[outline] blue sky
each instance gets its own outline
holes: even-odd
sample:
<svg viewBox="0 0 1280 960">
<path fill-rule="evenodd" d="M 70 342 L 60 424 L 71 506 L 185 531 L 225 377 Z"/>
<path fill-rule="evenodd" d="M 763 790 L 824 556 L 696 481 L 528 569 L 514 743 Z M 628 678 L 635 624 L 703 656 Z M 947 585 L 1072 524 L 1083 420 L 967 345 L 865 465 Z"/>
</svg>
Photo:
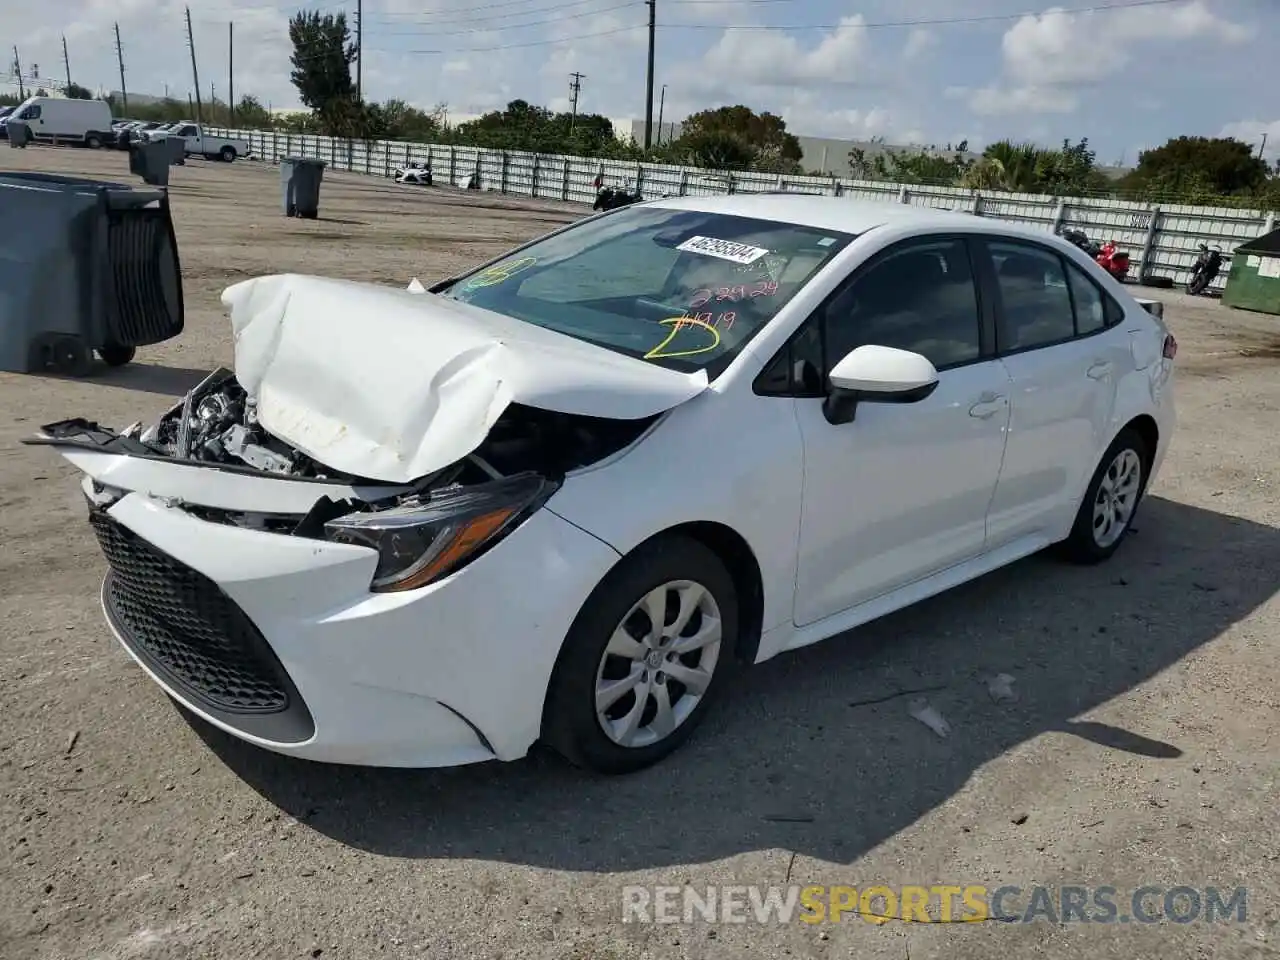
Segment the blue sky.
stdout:
<svg viewBox="0 0 1280 960">
<path fill-rule="evenodd" d="M 678 119 L 691 110 L 737 102 L 781 113 L 795 133 L 938 144 L 966 139 L 975 145 L 1006 137 L 1051 143 L 1087 135 L 1104 162 L 1133 162 L 1139 150 L 1179 134 L 1236 135 L 1257 143 L 1268 133 L 1267 155 L 1280 158 L 1280 4 L 1275 0 L 1160 0 L 1119 10 L 1080 12 L 1083 7 L 1129 4 L 1135 0 L 1062 0 L 1056 5 L 1024 0 L 658 0 L 657 87 L 667 86 L 665 119 Z M 647 6 L 641 0 L 366 0 L 365 95 L 378 99 L 398 97 L 423 106 L 445 101 L 453 112 L 476 113 L 519 97 L 565 109 L 570 71 L 583 72 L 581 110 L 621 117 L 643 117 Z M 186 96 L 193 86 L 182 5 L 163 0 L 70 0 L 41 4 L 0 0 L 6 36 L 17 41 L 26 74 L 37 64 L 42 76 L 63 76 L 61 36 L 67 37 L 74 79 L 89 87 L 119 88 L 112 24 L 119 21 L 130 90 Z M 235 22 L 236 94 L 253 93 L 277 107 L 297 104 L 288 76 L 286 18 L 298 7 L 354 14 L 356 2 L 275 4 L 267 0 L 191 0 L 202 91 L 226 96 L 228 22 Z"/>
</svg>

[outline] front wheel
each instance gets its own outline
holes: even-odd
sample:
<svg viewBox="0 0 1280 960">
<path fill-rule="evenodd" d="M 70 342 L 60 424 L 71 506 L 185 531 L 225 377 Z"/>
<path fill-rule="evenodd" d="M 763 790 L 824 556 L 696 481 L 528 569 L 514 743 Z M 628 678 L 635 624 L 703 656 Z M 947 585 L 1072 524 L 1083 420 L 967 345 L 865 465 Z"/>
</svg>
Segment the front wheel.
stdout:
<svg viewBox="0 0 1280 960">
<path fill-rule="evenodd" d="M 229 163 L 234 161 L 237 156 L 237 152 L 234 147 L 227 145 L 222 148 L 219 153 L 219 156 L 222 161 Z"/>
<path fill-rule="evenodd" d="M 88 148 L 96 150 L 102 147 L 102 139 L 96 135 L 91 134 L 86 137 L 85 144 Z"/>
<path fill-rule="evenodd" d="M 591 595 L 571 627 L 552 677 L 544 712 L 543 739 L 575 765 L 608 774 L 630 773 L 651 766 L 670 754 L 688 738 L 702 718 L 730 663 L 738 632 L 738 598 L 733 580 L 720 559 L 702 543 L 683 537 L 667 537 L 640 548 L 611 571 Z"/>
<path fill-rule="evenodd" d="M 1205 274 L 1197 273 L 1192 279 L 1187 288 L 1188 292 L 1194 295 L 1200 295 L 1208 286 L 1210 281 Z"/>
<path fill-rule="evenodd" d="M 1115 439 L 1104 455 L 1087 489 L 1071 532 L 1063 546 L 1068 557 L 1077 562 L 1087 564 L 1097 563 L 1107 559 L 1115 552 L 1129 531 L 1140 500 L 1145 491 L 1151 455 L 1141 435 L 1133 428 L 1126 428 Z"/>
</svg>

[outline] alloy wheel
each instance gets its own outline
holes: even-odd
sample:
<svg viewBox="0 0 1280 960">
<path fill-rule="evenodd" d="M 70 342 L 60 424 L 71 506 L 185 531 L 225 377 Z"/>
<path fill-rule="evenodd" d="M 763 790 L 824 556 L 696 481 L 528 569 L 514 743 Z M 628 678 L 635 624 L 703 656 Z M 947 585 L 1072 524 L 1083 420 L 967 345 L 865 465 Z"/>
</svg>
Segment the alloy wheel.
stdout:
<svg viewBox="0 0 1280 960">
<path fill-rule="evenodd" d="M 711 592 L 696 581 L 675 579 L 653 589 L 635 603 L 614 630 L 596 671 L 595 706 L 597 719 L 606 736 L 617 745 L 629 748 L 645 747 L 666 739 L 689 718 L 708 689 L 718 661 L 723 637 L 722 615 Z"/>
<path fill-rule="evenodd" d="M 1128 526 L 1133 514 L 1141 488 L 1142 462 L 1137 452 L 1128 447 L 1119 451 L 1108 467 L 1100 482 L 1094 504 L 1092 522 L 1093 539 L 1099 548 L 1106 549 L 1119 540 Z"/>
</svg>

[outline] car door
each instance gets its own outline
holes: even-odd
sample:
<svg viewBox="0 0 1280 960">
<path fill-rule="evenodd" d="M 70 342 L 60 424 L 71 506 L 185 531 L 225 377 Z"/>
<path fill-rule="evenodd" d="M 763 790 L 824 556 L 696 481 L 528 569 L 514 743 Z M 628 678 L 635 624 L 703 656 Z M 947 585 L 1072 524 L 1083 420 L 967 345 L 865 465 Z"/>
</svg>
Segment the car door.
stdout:
<svg viewBox="0 0 1280 960">
<path fill-rule="evenodd" d="M 1024 538 L 1055 539 L 1074 518 L 1082 486 L 1110 439 L 1107 435 L 1114 408 L 1117 382 L 1133 363 L 1127 335 L 1115 325 L 1124 312 L 1084 270 L 1050 247 L 1029 240 L 990 238 L 983 245 L 989 257 L 978 266 L 988 278 L 997 321 L 997 347 L 1011 382 L 1011 415 L 1004 465 L 988 518 L 988 548 L 994 549 Z"/>
<path fill-rule="evenodd" d="M 794 620 L 802 626 L 835 614 L 984 552 L 986 515 L 998 479 L 1008 416 L 1009 375 L 994 354 L 994 322 L 982 306 L 965 237 L 925 236 L 897 244 L 875 255 L 833 294 L 792 343 L 799 361 L 823 372 L 810 378 L 813 396 L 795 402 L 804 448 L 804 483 Z M 913 350 L 929 358 L 939 371 L 939 385 L 929 397 L 910 404 L 860 402 L 854 421 L 833 426 L 824 415 L 821 395 L 831 368 L 850 351 L 867 343 Z"/>
</svg>

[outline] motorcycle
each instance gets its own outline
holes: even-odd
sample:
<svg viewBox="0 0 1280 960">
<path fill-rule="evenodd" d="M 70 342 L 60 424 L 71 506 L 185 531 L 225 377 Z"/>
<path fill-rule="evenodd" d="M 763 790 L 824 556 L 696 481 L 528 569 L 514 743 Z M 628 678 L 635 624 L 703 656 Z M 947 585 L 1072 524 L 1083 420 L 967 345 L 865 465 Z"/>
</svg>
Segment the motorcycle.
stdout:
<svg viewBox="0 0 1280 960">
<path fill-rule="evenodd" d="M 600 211 L 609 211 L 635 203 L 643 199 L 638 190 L 632 191 L 626 188 L 601 187 L 598 191 L 593 206 L 593 210 Z"/>
<path fill-rule="evenodd" d="M 1119 250 L 1114 241 L 1099 243 L 1092 240 L 1080 230 L 1069 229 L 1062 232 L 1062 237 L 1083 251 L 1116 279 L 1122 283 L 1126 280 L 1130 266 L 1130 256 L 1127 252 Z"/>
<path fill-rule="evenodd" d="M 1186 287 L 1188 294 L 1198 295 L 1204 292 L 1221 271 L 1224 259 L 1224 255 L 1219 247 L 1210 247 L 1202 242 L 1199 246 L 1199 255 L 1192 267 L 1191 278 Z"/>
</svg>

